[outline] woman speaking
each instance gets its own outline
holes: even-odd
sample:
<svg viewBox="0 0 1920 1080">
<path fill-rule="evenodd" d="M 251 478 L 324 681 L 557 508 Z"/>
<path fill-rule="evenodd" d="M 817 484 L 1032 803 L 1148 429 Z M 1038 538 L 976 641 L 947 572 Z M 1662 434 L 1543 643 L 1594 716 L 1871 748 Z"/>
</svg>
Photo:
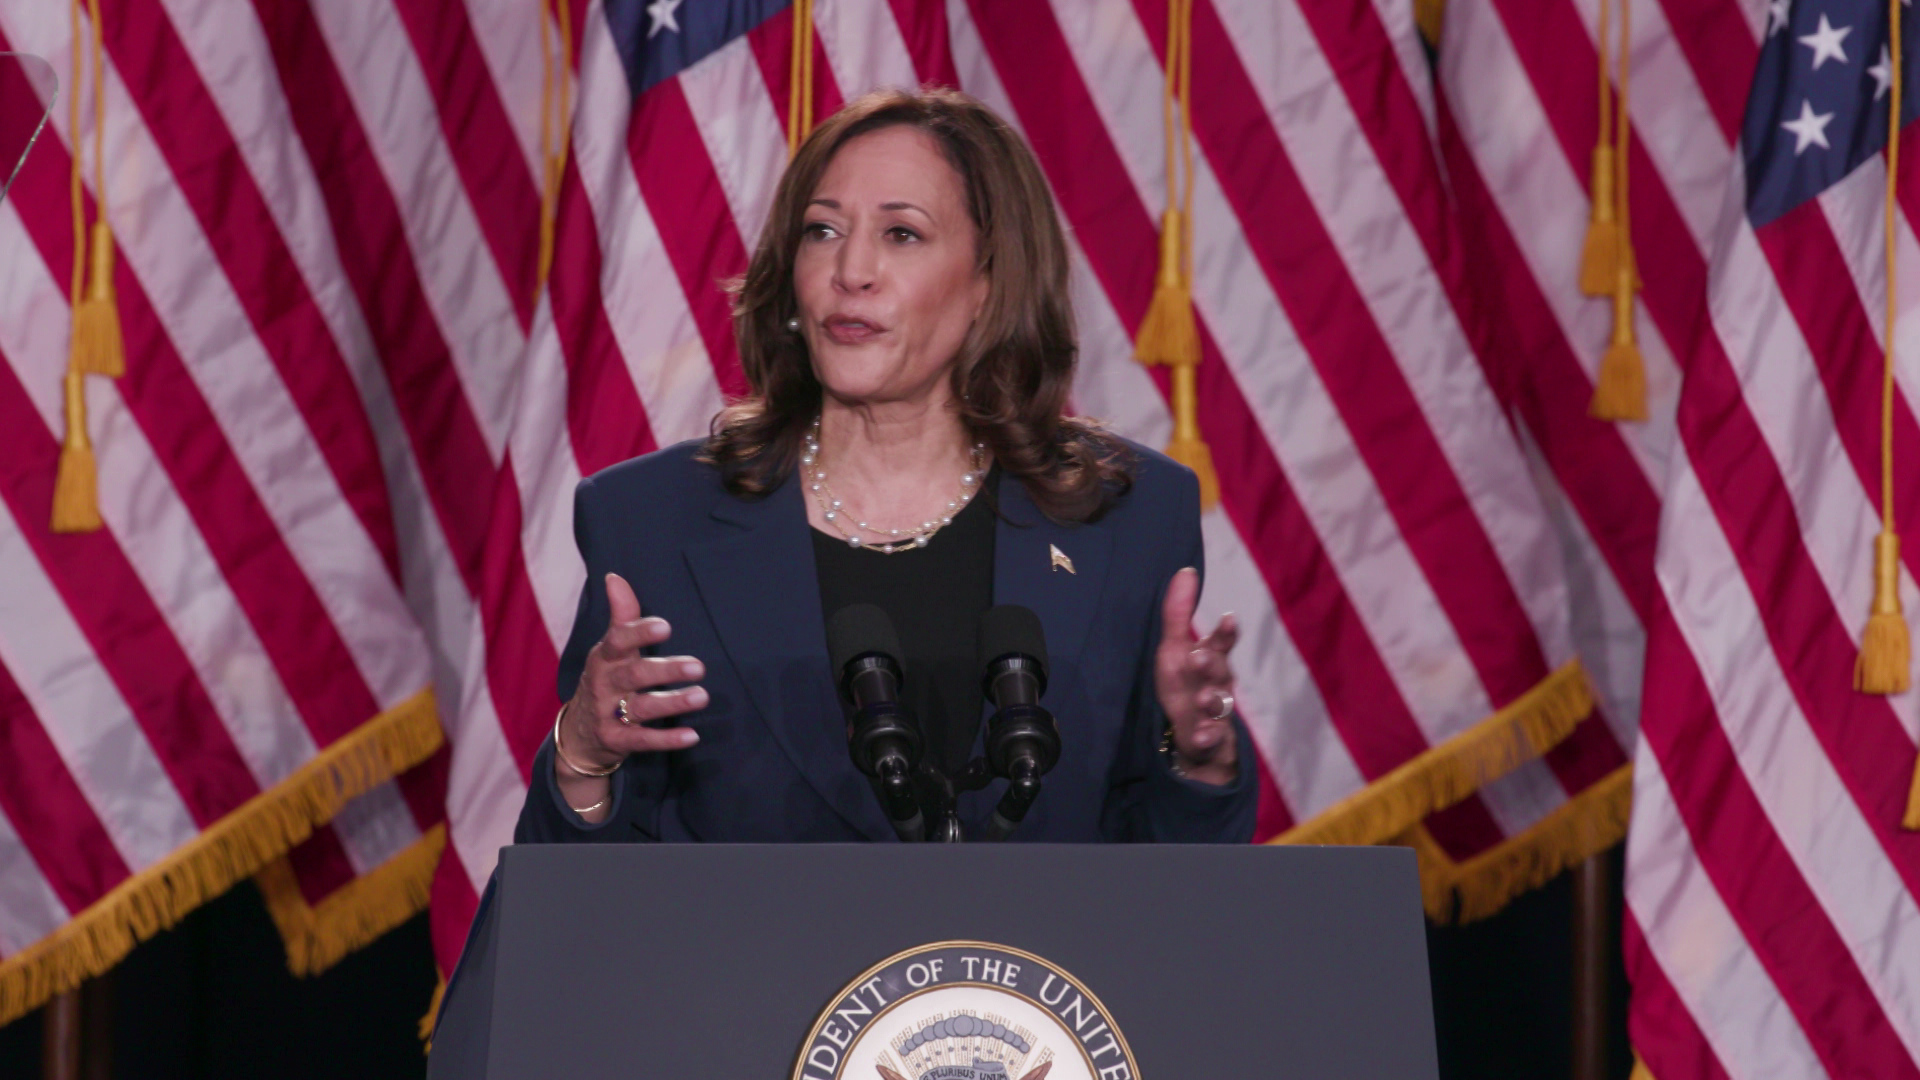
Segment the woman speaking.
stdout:
<svg viewBox="0 0 1920 1080">
<path fill-rule="evenodd" d="M 1043 175 L 1021 137 L 977 101 L 953 91 L 883 92 L 856 99 L 810 135 L 791 162 L 734 303 L 735 332 L 750 394 L 717 416 L 710 436 L 622 463 L 581 482 L 575 496 L 575 533 L 589 575 L 558 677 L 564 707 L 537 759 L 517 841 L 851 841 L 895 838 L 872 781 L 854 766 L 827 639 L 828 620 L 851 604 L 876 604 L 895 625 L 905 673 L 901 695 L 924 741 L 927 776 L 957 778 L 980 752 L 985 704 L 974 628 L 993 605 L 1021 605 L 1037 613 L 1050 655 L 1045 704 L 1057 718 L 1064 751 L 1013 838 L 1036 841 L 1249 841 L 1257 790 L 1245 733 L 1232 708 L 1232 615 L 1202 638 L 1192 632 L 1202 553 L 1196 478 L 1185 467 L 1064 413 L 1077 357 L 1066 246 Z M 983 836 L 999 794 L 993 787 L 959 794 L 956 817 L 968 838 Z"/>
</svg>

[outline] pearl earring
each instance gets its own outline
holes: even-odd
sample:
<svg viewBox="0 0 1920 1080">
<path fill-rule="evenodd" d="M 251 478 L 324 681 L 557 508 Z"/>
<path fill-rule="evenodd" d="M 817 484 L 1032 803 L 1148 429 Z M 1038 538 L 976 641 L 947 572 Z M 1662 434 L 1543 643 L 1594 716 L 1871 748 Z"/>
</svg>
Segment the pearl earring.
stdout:
<svg viewBox="0 0 1920 1080">
<path fill-rule="evenodd" d="M 786 328 L 791 332 L 795 332 L 799 331 L 801 324 L 798 317 L 793 317 L 786 321 Z"/>
</svg>

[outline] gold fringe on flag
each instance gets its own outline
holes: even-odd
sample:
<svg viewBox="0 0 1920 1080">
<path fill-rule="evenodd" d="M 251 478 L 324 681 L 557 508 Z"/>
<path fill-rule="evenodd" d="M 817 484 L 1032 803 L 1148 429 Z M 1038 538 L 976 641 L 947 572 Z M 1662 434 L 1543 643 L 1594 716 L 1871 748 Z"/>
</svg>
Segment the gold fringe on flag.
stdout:
<svg viewBox="0 0 1920 1080">
<path fill-rule="evenodd" d="M 1629 1080 L 1655 1080 L 1655 1076 L 1636 1052 L 1632 1069 Z"/>
<path fill-rule="evenodd" d="M 570 141 L 572 106 L 573 50 L 570 15 L 571 0 L 552 0 L 552 16 L 558 22 L 559 58 L 557 66 L 551 41 L 555 28 L 550 25 L 549 0 L 538 0 L 540 37 L 543 66 L 540 137 L 541 141 L 542 185 L 539 245 L 534 300 L 537 304 L 549 278 L 554 253 L 558 197 L 564 175 Z"/>
<path fill-rule="evenodd" d="M 800 145 L 814 127 L 813 107 L 814 103 L 813 56 L 814 25 L 813 0 L 794 0 L 792 7 L 793 29 L 791 42 L 790 73 L 787 131 L 790 158 L 797 152 Z"/>
<path fill-rule="evenodd" d="M 1464 924 L 1491 917 L 1517 896 L 1545 884 L 1565 870 L 1617 844 L 1625 837 L 1631 807 L 1632 767 L 1626 764 L 1558 807 L 1530 829 L 1462 863 L 1455 863 L 1422 824 L 1413 826 L 1392 843 L 1413 848 L 1419 864 L 1424 907 L 1430 920 L 1443 924 Z"/>
<path fill-rule="evenodd" d="M 1564 740 L 1594 708 L 1594 698 L 1584 669 L 1576 659 L 1562 666 L 1520 697 L 1463 732 L 1430 749 L 1312 818 L 1269 841 L 1278 844 L 1315 845 L 1373 844 L 1386 842 L 1414 827 L 1429 814 L 1459 801 L 1485 784 L 1534 759 Z"/>
<path fill-rule="evenodd" d="M 1601 361 L 1588 414 L 1603 421 L 1644 421 L 1647 417 L 1647 393 L 1644 360 L 1635 338 L 1636 296 L 1639 286 L 1636 257 L 1632 246 L 1628 172 L 1630 137 L 1629 87 L 1631 66 L 1631 0 L 1620 0 L 1620 40 L 1618 52 L 1618 108 L 1611 127 L 1614 143 L 1607 173 L 1595 172 L 1595 220 L 1599 220 L 1602 177 L 1610 173 L 1615 233 L 1611 242 L 1610 291 L 1614 301 L 1612 340 Z M 1604 238 L 1597 242 L 1590 226 L 1589 242 L 1607 246 Z M 1607 96 L 1603 85 L 1601 97 L 1604 118 Z M 1590 284 L 1583 264 L 1583 288 Z M 1596 147 L 1595 170 L 1602 164 Z M 1602 82 L 1607 77 L 1603 63 Z"/>
<path fill-rule="evenodd" d="M 1192 205 L 1193 183 L 1191 91 L 1191 0 L 1171 0 L 1163 106 L 1166 146 L 1167 206 L 1162 219 L 1160 260 L 1155 289 L 1136 337 L 1135 359 L 1146 365 L 1164 364 L 1171 368 L 1173 431 L 1166 453 L 1195 472 L 1199 480 L 1202 511 L 1218 504 L 1219 488 L 1209 449 L 1202 436 L 1197 417 L 1197 369 L 1202 354 L 1192 300 Z"/>
<path fill-rule="evenodd" d="M 308 904 L 288 859 L 283 857 L 266 865 L 253 876 L 285 945 L 289 972 L 302 977 L 319 974 L 426 908 L 435 871 L 446 842 L 446 827 L 442 823 L 368 873 L 358 877 L 312 906 Z"/>
<path fill-rule="evenodd" d="M 280 856 L 334 816 L 349 799 L 420 763 L 439 749 L 444 740 L 431 690 L 424 690 L 366 722 L 324 750 L 277 785 L 251 799 L 169 855 L 131 876 L 47 937 L 0 962 L 0 1026 L 32 1010 L 53 996 L 109 969 L 135 946 Z"/>
<path fill-rule="evenodd" d="M 418 1036 L 423 1046 L 423 1052 L 431 1053 L 432 1037 L 447 989 L 447 976 L 443 973 L 438 976 L 437 984 L 426 1011 L 419 1021 Z"/>
<path fill-rule="evenodd" d="M 99 0 L 90 0 L 94 187 L 99 215 L 91 227 L 90 242 L 82 246 L 83 222 L 80 176 L 78 87 L 80 75 L 79 0 L 69 0 L 74 33 L 73 53 L 74 93 L 70 94 L 70 130 L 76 146 L 72 168 L 73 207 L 75 219 L 75 254 L 72 359 L 82 373 L 118 377 L 125 373 L 124 348 L 113 282 L 114 240 L 105 218 L 107 196 L 104 178 L 104 95 L 102 31 Z M 88 286 L 83 293 L 78 284 L 83 251 L 89 255 Z"/>
</svg>

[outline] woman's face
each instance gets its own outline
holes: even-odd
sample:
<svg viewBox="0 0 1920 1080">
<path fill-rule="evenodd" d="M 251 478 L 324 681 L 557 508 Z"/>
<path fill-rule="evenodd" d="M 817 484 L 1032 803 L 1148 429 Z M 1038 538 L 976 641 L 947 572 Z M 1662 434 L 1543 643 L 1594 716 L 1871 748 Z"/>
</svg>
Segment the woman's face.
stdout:
<svg viewBox="0 0 1920 1080">
<path fill-rule="evenodd" d="M 904 125 L 866 133 L 842 146 L 828 166 L 807 208 L 794 273 L 802 331 L 809 345 L 817 378 L 834 398 L 866 404 L 928 400 L 943 392 L 947 373 L 988 294 L 988 278 L 976 270 L 976 229 L 967 211 L 961 179 L 928 134 Z"/>
</svg>

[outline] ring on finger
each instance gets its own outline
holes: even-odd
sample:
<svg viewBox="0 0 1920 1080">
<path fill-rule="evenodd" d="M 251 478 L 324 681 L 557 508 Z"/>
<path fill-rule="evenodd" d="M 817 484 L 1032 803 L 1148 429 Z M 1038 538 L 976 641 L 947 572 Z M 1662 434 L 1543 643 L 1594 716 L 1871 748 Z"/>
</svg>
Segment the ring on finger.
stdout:
<svg viewBox="0 0 1920 1080">
<path fill-rule="evenodd" d="M 1218 712 L 1207 717 L 1209 720 L 1219 721 L 1227 719 L 1232 713 L 1236 699 L 1230 694 L 1221 692 Z"/>
<path fill-rule="evenodd" d="M 626 699 L 622 697 L 617 701 L 614 712 L 615 719 L 624 725 L 632 725 L 634 721 L 629 712 Z"/>
</svg>

